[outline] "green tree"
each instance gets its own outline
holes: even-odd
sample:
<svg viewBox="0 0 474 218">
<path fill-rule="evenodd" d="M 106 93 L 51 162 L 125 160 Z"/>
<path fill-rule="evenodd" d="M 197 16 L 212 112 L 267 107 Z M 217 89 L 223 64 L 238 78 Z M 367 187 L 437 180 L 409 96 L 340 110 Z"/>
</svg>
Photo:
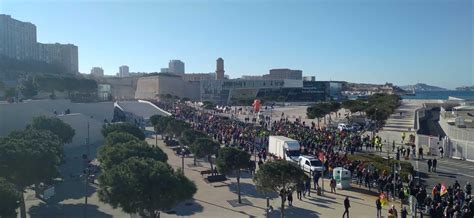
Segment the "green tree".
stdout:
<svg viewBox="0 0 474 218">
<path fill-rule="evenodd" d="M 124 143 L 114 144 L 113 146 L 107 145 L 100 147 L 98 153 L 98 159 L 100 162 L 103 169 L 110 169 L 127 159 L 133 157 L 151 158 L 158 161 L 166 162 L 168 159 L 167 155 L 160 148 L 156 147 L 149 146 L 146 142 L 142 141 L 131 141 Z"/>
<path fill-rule="evenodd" d="M 124 161 L 111 169 L 106 169 L 99 177 L 99 186 L 100 188 L 98 192 L 100 200 L 111 205 L 115 208 L 120 207 L 127 213 L 138 213 L 143 216 L 155 218 L 160 216 L 160 211 L 169 210 L 181 202 L 192 198 L 197 190 L 196 185 L 179 172 L 175 172 L 168 164 L 148 158 L 133 157 Z"/>
<path fill-rule="evenodd" d="M 73 138 L 75 134 L 75 130 L 68 124 L 56 117 L 52 117 L 41 116 L 37 117 L 34 117 L 32 122 L 30 126 L 29 127 L 42 130 L 48 130 L 55 134 L 60 138 L 62 143 L 64 144 L 71 143 Z"/>
<path fill-rule="evenodd" d="M 274 161 L 267 162 L 260 167 L 253 179 L 256 185 L 257 190 L 261 192 L 268 193 L 274 192 L 279 193 L 281 200 L 281 217 L 284 218 L 284 208 L 285 202 L 289 193 L 294 190 L 296 186 L 299 182 L 303 182 L 306 176 L 303 170 L 298 166 L 285 160 L 278 160 Z"/>
<path fill-rule="evenodd" d="M 102 134 L 105 138 L 109 134 L 116 131 L 121 132 L 125 132 L 130 134 L 136 137 L 141 140 L 143 140 L 145 139 L 145 135 L 142 130 L 135 126 L 135 125 L 128 123 L 116 123 L 112 124 L 104 125 L 102 129 Z"/>
<path fill-rule="evenodd" d="M 5 91 L 5 96 L 3 96 L 7 99 L 12 98 L 17 96 L 17 92 L 15 88 L 7 88 Z"/>
<path fill-rule="evenodd" d="M 109 133 L 105 139 L 105 145 L 109 145 L 112 146 L 116 144 L 125 143 L 132 141 L 138 143 L 140 140 L 136 137 L 131 134 L 124 132 L 118 132 L 117 131 Z"/>
<path fill-rule="evenodd" d="M 208 137 L 203 133 L 190 128 L 185 130 L 181 133 L 181 135 L 179 139 L 180 143 L 184 145 L 191 145 L 195 140 L 199 138 L 203 138 Z"/>
<path fill-rule="evenodd" d="M 351 111 L 351 113 L 355 113 L 357 112 L 364 111 L 366 107 L 366 103 L 361 100 L 347 100 L 343 102 L 342 103 L 342 107 Z"/>
<path fill-rule="evenodd" d="M 181 120 L 177 120 L 175 119 L 169 122 L 168 121 L 167 129 L 166 127 L 165 132 L 172 136 L 180 136 L 183 131 L 190 128 L 188 124 L 185 122 Z"/>
<path fill-rule="evenodd" d="M 219 172 L 223 173 L 227 173 L 236 172 L 237 176 L 238 203 L 241 203 L 240 180 L 241 169 L 248 169 L 251 165 L 250 154 L 244 151 L 234 148 L 226 147 L 219 150 L 218 157 L 216 160 L 216 165 Z"/>
<path fill-rule="evenodd" d="M 21 217 L 26 217 L 26 212 L 23 194 L 26 187 L 48 181 L 56 177 L 59 173 L 58 169 L 61 162 L 62 154 L 62 144 L 59 138 L 54 134 L 49 131 L 32 129 L 28 129 L 21 131 L 14 131 L 6 137 L 0 139 L 0 176 L 6 179 L 15 185 L 21 194 L 20 205 Z"/>
<path fill-rule="evenodd" d="M 307 117 L 310 119 L 315 119 L 315 117 L 318 121 L 318 126 L 319 128 L 320 118 L 325 116 L 328 112 L 329 114 L 329 108 L 324 105 L 320 104 L 316 104 L 316 105 L 311 106 L 307 108 Z"/>
<path fill-rule="evenodd" d="M 22 95 L 26 98 L 32 98 L 38 94 L 38 88 L 32 76 L 28 76 L 26 79 L 22 80 L 21 85 L 20 83 L 19 89 Z"/>
<path fill-rule="evenodd" d="M 220 146 L 219 144 L 208 138 L 199 138 L 195 140 L 193 144 L 191 144 L 189 148 L 192 153 L 193 153 L 194 159 L 194 165 L 196 165 L 196 158 L 202 158 L 207 157 L 211 167 L 213 170 L 212 155 L 216 154 Z"/>
<path fill-rule="evenodd" d="M 167 128 L 168 127 L 168 123 L 172 122 L 174 119 L 171 117 L 158 115 L 154 115 L 150 117 L 150 121 L 154 127 L 155 131 L 160 134 L 162 135 L 162 139 L 163 138 L 163 134 Z"/>
<path fill-rule="evenodd" d="M 16 189 L 13 184 L 10 183 L 3 178 L 0 178 L 0 217 L 5 218 L 16 218 L 17 214 L 16 210 L 19 206 L 20 198 L 20 194 Z"/>
</svg>

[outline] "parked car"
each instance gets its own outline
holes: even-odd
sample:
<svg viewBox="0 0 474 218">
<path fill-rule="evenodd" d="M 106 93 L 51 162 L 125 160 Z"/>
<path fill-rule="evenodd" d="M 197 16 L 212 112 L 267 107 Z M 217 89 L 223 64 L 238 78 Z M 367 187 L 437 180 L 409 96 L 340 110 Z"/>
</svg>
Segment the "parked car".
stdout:
<svg viewBox="0 0 474 218">
<path fill-rule="evenodd" d="M 350 129 L 349 130 L 349 125 L 344 123 L 339 123 L 338 126 L 338 130 L 343 131 L 349 131 Z"/>
<path fill-rule="evenodd" d="M 316 172 L 320 172 L 324 171 L 324 167 L 322 162 L 318 159 L 316 157 L 305 155 L 298 157 L 298 163 L 302 170 L 303 169 L 305 172 L 312 173 L 316 171 Z"/>
</svg>

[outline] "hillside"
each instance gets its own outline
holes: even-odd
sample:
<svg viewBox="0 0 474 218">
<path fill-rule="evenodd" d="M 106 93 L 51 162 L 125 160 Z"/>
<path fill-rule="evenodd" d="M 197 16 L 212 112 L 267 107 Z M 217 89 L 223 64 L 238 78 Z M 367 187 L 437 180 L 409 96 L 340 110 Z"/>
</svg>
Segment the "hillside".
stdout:
<svg viewBox="0 0 474 218">
<path fill-rule="evenodd" d="M 415 89 L 415 91 L 446 91 L 447 89 L 441 87 L 433 86 L 422 83 L 418 83 L 414 85 L 399 86 L 401 88 L 408 91 L 413 91 L 411 90 Z"/>
</svg>

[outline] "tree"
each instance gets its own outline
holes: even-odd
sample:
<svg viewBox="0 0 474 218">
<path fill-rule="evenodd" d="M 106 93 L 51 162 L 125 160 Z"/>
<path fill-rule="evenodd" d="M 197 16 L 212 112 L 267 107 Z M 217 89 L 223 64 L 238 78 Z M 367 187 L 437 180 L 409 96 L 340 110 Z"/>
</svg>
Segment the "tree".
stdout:
<svg viewBox="0 0 474 218">
<path fill-rule="evenodd" d="M 23 193 L 26 187 L 48 181 L 58 176 L 62 155 L 62 144 L 59 138 L 54 134 L 49 131 L 41 130 L 37 130 L 32 128 L 26 130 L 13 132 L 6 137 L 0 139 L 0 176 L 6 179 L 15 185 L 20 193 L 20 204 L 21 218 L 26 217 L 26 211 Z"/>
<path fill-rule="evenodd" d="M 240 177 L 241 169 L 248 169 L 251 165 L 250 154 L 244 151 L 234 148 L 226 147 L 219 150 L 219 154 L 216 163 L 217 168 L 219 172 L 224 173 L 236 172 L 237 176 L 238 199 L 238 202 L 241 203 L 240 182 Z"/>
<path fill-rule="evenodd" d="M 68 124 L 56 117 L 52 117 L 40 116 L 38 117 L 34 117 L 32 122 L 30 126 L 29 127 L 42 130 L 48 130 L 58 136 L 63 144 L 71 143 L 73 138 L 75 134 L 75 130 Z"/>
<path fill-rule="evenodd" d="M 189 148 L 192 153 L 193 153 L 194 157 L 194 165 L 196 165 L 196 158 L 203 158 L 207 156 L 209 162 L 212 170 L 213 169 L 212 156 L 212 155 L 216 154 L 218 149 L 220 146 L 219 144 L 215 142 L 208 138 L 199 138 L 195 140 L 193 144 L 191 144 Z"/>
<path fill-rule="evenodd" d="M 32 98 L 38 94 L 38 88 L 35 82 L 34 81 L 32 76 L 28 76 L 27 78 L 22 81 L 20 87 L 19 85 L 19 89 L 22 94 L 25 98 Z"/>
<path fill-rule="evenodd" d="M 155 218 L 160 216 L 160 211 L 169 210 L 182 201 L 192 198 L 197 189 L 195 184 L 179 172 L 175 172 L 168 164 L 148 158 L 132 157 L 110 169 L 106 169 L 99 177 L 99 186 L 100 188 L 98 192 L 100 200 L 111 205 L 115 208 L 120 207 L 127 213 L 138 213 L 143 216 Z"/>
<path fill-rule="evenodd" d="M 3 178 L 0 178 L 0 217 L 11 218 L 17 217 L 17 213 L 16 210 L 19 206 L 20 198 L 20 194 L 16 189 L 13 184 L 10 183 Z"/>
<path fill-rule="evenodd" d="M 318 128 L 319 126 L 320 120 L 319 120 L 320 118 L 325 116 L 328 112 L 329 114 L 329 108 L 325 106 L 320 104 L 316 104 L 316 105 L 308 107 L 307 110 L 307 116 L 309 119 L 313 119 L 317 118 L 318 122 Z"/>
<path fill-rule="evenodd" d="M 347 100 L 343 102 L 342 103 L 342 107 L 351 111 L 351 113 L 355 113 L 357 112 L 364 111 L 366 107 L 366 103 L 360 100 Z"/>
<path fill-rule="evenodd" d="M 146 142 L 142 141 L 128 141 L 130 142 L 115 144 L 111 146 L 109 145 L 103 146 L 99 148 L 98 155 L 98 159 L 100 162 L 103 169 L 110 169 L 124 161 L 132 157 L 152 158 L 157 161 L 167 162 L 168 158 L 167 155 L 161 149 L 157 147 L 153 147 L 149 146 Z"/>
<path fill-rule="evenodd" d="M 113 145 L 117 144 L 130 142 L 132 141 L 138 143 L 140 140 L 136 137 L 131 134 L 124 132 L 118 132 L 117 131 L 109 133 L 105 139 L 105 145 L 113 146 Z"/>
<path fill-rule="evenodd" d="M 162 138 L 163 138 L 163 134 L 168 126 L 168 123 L 173 121 L 174 119 L 171 117 L 158 115 L 154 115 L 150 117 L 150 121 L 154 127 L 156 132 L 162 134 Z"/>
<path fill-rule="evenodd" d="M 173 120 L 169 122 L 168 123 L 167 127 L 164 131 L 172 136 L 174 135 L 176 136 L 180 136 L 183 131 L 190 128 L 188 124 L 185 122 L 181 120 Z"/>
<path fill-rule="evenodd" d="M 184 145 L 191 145 L 195 140 L 199 138 L 203 138 L 207 137 L 204 133 L 194 130 L 189 128 L 189 129 L 184 130 L 181 134 L 180 138 L 179 139 L 180 143 Z"/>
<path fill-rule="evenodd" d="M 280 194 L 281 200 L 281 217 L 284 218 L 284 205 L 288 195 L 290 191 L 294 190 L 296 185 L 300 182 L 304 181 L 306 176 L 303 170 L 295 164 L 292 163 L 285 160 L 277 160 L 275 161 L 267 162 L 260 167 L 253 179 L 256 185 L 257 190 L 266 193 L 275 192 Z"/>
<path fill-rule="evenodd" d="M 132 124 L 128 123 L 116 123 L 112 124 L 104 125 L 102 129 L 102 134 L 105 138 L 109 134 L 116 131 L 121 132 L 125 132 L 130 134 L 136 137 L 141 140 L 144 140 L 145 138 L 145 134 L 139 128 Z"/>
</svg>

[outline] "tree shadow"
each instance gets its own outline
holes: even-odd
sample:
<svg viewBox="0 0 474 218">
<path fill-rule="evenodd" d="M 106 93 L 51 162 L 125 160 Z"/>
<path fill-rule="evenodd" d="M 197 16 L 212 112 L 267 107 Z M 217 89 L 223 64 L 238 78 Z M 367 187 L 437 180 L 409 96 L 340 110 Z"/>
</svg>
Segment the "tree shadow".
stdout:
<svg viewBox="0 0 474 218">
<path fill-rule="evenodd" d="M 98 206 L 94 205 L 87 205 L 87 210 L 85 210 L 84 204 L 46 204 L 42 203 L 36 206 L 32 206 L 29 210 L 28 213 L 31 218 L 39 218 L 62 217 L 85 217 L 85 214 L 87 214 L 87 217 L 102 218 L 110 218 L 113 216 L 98 210 Z"/>
<path fill-rule="evenodd" d="M 94 186 L 90 184 L 87 185 L 87 192 L 86 194 L 84 179 L 81 178 L 80 180 L 72 181 L 67 181 L 60 183 L 55 186 L 55 195 L 50 198 L 47 200 L 48 204 L 52 204 L 56 203 L 61 202 L 68 199 L 80 199 L 85 197 L 85 194 L 89 197 L 93 195 L 97 190 L 98 189 Z"/>
<path fill-rule="evenodd" d="M 275 198 L 280 197 L 275 193 L 267 193 L 269 194 L 262 193 L 257 191 L 255 185 L 248 183 L 242 183 L 241 181 L 240 185 L 240 189 L 242 196 L 245 196 L 257 198 L 267 198 L 265 197 Z M 237 184 L 236 182 L 232 182 L 232 183 L 228 185 L 229 190 L 234 193 L 236 194 L 238 193 L 237 188 L 238 190 Z"/>
<path fill-rule="evenodd" d="M 190 201 L 189 201 L 178 204 L 177 206 L 172 209 L 172 211 L 174 211 L 177 216 L 190 216 L 203 211 L 203 206 L 194 200 Z"/>
<path fill-rule="evenodd" d="M 286 207 L 285 205 L 285 217 L 316 217 L 316 218 L 320 217 L 321 214 L 315 211 L 310 210 L 302 208 L 292 206 L 290 207 Z M 272 218 L 279 218 L 280 216 L 280 207 L 275 207 L 273 211 L 269 213 L 269 217 Z"/>
</svg>

